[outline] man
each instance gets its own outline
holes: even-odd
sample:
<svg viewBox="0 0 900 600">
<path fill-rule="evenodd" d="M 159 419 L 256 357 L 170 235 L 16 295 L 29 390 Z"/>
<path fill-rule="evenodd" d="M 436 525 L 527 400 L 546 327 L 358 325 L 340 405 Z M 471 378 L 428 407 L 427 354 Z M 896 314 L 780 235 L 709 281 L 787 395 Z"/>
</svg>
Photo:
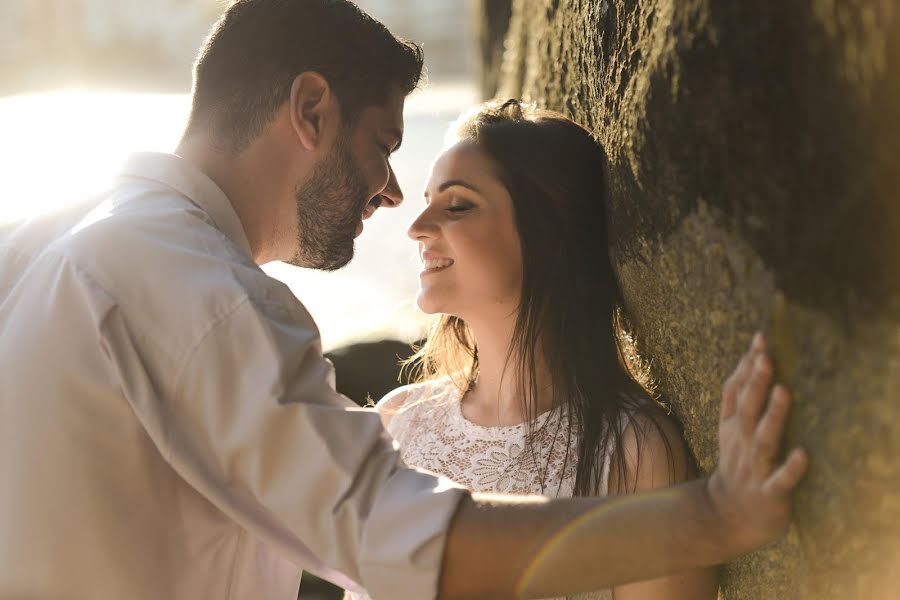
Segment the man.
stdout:
<svg viewBox="0 0 900 600">
<path fill-rule="evenodd" d="M 362 586 L 375 598 L 544 597 L 597 588 L 724 561 L 778 537 L 788 522 L 789 493 L 805 470 L 806 456 L 797 451 L 780 467 L 774 458 L 789 400 L 777 386 L 764 410 L 772 372 L 759 338 L 726 387 L 721 428 L 722 466 L 710 478 L 655 494 L 608 500 L 478 497 L 430 474 L 405 468 L 376 414 L 357 408 L 334 392 L 330 365 L 322 358 L 315 323 L 286 287 L 267 277 L 256 265 L 277 259 L 320 269 L 337 269 L 352 258 L 353 240 L 376 209 L 403 201 L 388 159 L 401 142 L 403 101 L 419 80 L 422 53 L 343 0 L 237 0 L 215 27 L 197 60 L 191 117 L 177 154 L 134 156 L 110 191 L 95 204 L 22 226 L 4 239 L 0 256 L 0 532 L 0 598 L 287 598 L 295 596 L 301 568 L 352 588 Z"/>
</svg>

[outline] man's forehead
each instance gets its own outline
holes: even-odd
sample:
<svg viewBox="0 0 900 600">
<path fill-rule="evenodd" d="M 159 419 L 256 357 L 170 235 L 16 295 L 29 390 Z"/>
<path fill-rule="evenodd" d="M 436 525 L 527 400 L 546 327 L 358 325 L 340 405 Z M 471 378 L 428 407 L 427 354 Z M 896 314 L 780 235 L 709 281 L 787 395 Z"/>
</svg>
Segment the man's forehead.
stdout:
<svg viewBox="0 0 900 600">
<path fill-rule="evenodd" d="M 369 106 L 363 109 L 361 116 L 360 123 L 368 127 L 372 127 L 377 128 L 398 138 L 402 138 L 404 129 L 403 112 L 403 99 L 401 98 L 399 102 L 394 101 L 390 101 L 383 103 Z"/>
</svg>

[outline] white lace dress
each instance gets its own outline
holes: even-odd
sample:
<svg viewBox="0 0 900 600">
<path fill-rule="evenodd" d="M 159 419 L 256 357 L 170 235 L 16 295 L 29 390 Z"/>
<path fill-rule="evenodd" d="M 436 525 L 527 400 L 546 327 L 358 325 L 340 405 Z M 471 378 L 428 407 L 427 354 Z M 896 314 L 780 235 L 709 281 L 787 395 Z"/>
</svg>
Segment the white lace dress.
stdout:
<svg viewBox="0 0 900 600">
<path fill-rule="evenodd" d="M 576 440 L 571 440 L 568 462 L 566 458 L 567 420 L 562 411 L 556 410 L 540 415 L 535 422 L 534 444 L 529 444 L 526 438 L 528 429 L 526 424 L 500 427 L 483 427 L 468 421 L 461 413 L 461 394 L 457 387 L 446 380 L 408 386 L 393 391 L 378 404 L 378 409 L 389 418 L 388 430 L 400 444 L 401 454 L 406 464 L 426 469 L 445 476 L 475 491 L 511 494 L 537 494 L 554 497 L 570 497 L 574 489 Z M 611 590 L 575 595 L 578 600 L 606 600 L 612 598 Z M 608 484 L 609 456 L 607 452 L 603 467 L 600 489 L 606 492 Z M 367 596 L 347 593 L 349 598 L 364 600 Z"/>
</svg>

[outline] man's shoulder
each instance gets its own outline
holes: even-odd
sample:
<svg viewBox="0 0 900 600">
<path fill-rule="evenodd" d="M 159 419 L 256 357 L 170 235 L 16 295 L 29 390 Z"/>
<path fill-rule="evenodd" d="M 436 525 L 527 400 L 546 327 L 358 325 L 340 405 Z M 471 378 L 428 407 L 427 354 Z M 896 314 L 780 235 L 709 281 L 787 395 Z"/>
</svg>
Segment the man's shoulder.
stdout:
<svg viewBox="0 0 900 600">
<path fill-rule="evenodd" d="M 60 255 L 81 274 L 104 291 L 120 309 L 126 319 L 150 338 L 168 336 L 182 341 L 195 339 L 215 323 L 227 318 L 242 303 L 252 303 L 255 311 L 270 320 L 311 325 L 311 318 L 286 286 L 268 276 L 247 253 L 230 240 L 216 225 L 205 211 L 185 197 L 163 187 L 143 186 L 137 195 L 131 185 L 112 190 L 97 206 L 52 243 L 48 249 Z"/>
<path fill-rule="evenodd" d="M 220 234 L 208 214 L 186 197 L 162 185 L 156 186 L 149 184 L 139 185 L 125 182 L 115 186 L 99 198 L 94 207 L 69 229 L 68 236 L 60 236 L 59 240 L 64 244 L 90 243 L 105 244 L 114 242 L 127 250 L 134 249 L 166 251 L 190 248 L 195 253 L 200 249 L 209 253 L 221 253 L 222 248 L 209 243 L 211 238 L 220 238 Z"/>
<path fill-rule="evenodd" d="M 99 201 L 96 206 L 51 242 L 50 247 L 96 278 L 100 284 L 112 291 L 157 277 L 157 284 L 175 287 L 188 284 L 194 289 L 210 284 L 220 288 L 228 283 L 239 284 L 242 277 L 259 277 L 261 272 L 251 259 L 225 236 L 202 209 L 178 193 L 160 186 L 137 186 L 124 184 L 114 188 Z"/>
</svg>

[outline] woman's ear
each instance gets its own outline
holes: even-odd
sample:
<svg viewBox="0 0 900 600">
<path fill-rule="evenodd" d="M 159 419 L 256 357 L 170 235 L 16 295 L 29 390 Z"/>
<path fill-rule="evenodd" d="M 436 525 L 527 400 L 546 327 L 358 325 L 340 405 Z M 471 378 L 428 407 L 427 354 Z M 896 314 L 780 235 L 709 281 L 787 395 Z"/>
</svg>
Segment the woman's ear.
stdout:
<svg viewBox="0 0 900 600">
<path fill-rule="evenodd" d="M 293 82 L 290 95 L 289 106 L 292 126 L 295 134 L 303 147 L 309 151 L 314 151 L 321 142 L 323 125 L 330 120 L 336 106 L 335 98 L 328 82 L 321 74 L 313 71 L 307 71 L 298 75 Z"/>
</svg>

